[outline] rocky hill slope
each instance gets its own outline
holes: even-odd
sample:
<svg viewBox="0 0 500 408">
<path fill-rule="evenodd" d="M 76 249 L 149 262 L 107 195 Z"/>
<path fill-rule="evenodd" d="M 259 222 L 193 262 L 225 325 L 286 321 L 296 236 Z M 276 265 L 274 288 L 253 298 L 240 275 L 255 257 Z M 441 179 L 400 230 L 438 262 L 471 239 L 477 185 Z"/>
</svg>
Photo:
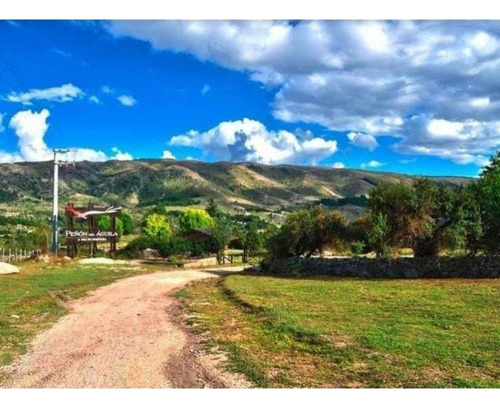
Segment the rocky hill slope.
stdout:
<svg viewBox="0 0 500 408">
<path fill-rule="evenodd" d="M 271 211 L 287 209 L 324 199 L 349 197 L 367 195 L 371 188 L 382 182 L 410 184 L 415 177 L 401 174 L 345 169 L 283 165 L 266 165 L 254 163 L 232 163 L 224 162 L 212 163 L 193 161 L 156 160 L 133 160 L 135 161 L 79 162 L 74 166 L 64 167 L 60 169 L 60 203 L 68 201 L 84 204 L 90 201 L 98 203 L 120 205 L 131 208 L 145 207 L 162 202 L 170 206 L 180 206 L 203 203 L 211 197 L 229 210 L 240 211 Z M 37 203 L 42 206 L 50 205 L 52 190 L 52 166 L 50 162 L 30 163 L 0 164 L 0 203 L 6 204 Z M 457 185 L 470 183 L 471 179 L 458 177 L 432 177 L 436 182 Z"/>
</svg>

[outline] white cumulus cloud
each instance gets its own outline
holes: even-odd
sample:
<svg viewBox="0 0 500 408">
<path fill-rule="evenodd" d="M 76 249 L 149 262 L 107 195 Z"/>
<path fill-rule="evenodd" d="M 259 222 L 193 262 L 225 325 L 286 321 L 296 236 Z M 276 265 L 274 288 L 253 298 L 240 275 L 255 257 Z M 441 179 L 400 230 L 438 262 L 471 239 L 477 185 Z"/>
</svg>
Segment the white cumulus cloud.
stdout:
<svg viewBox="0 0 500 408">
<path fill-rule="evenodd" d="M 24 105 L 31 105 L 33 100 L 43 100 L 57 102 L 68 102 L 73 100 L 76 98 L 81 98 L 85 93 L 78 87 L 70 83 L 58 87 L 54 87 L 43 89 L 32 89 L 27 92 L 21 93 L 13 92 L 6 96 L 7 101 L 20 103 Z"/>
<path fill-rule="evenodd" d="M 53 150 L 45 143 L 45 136 L 49 126 L 47 121 L 51 112 L 47 109 L 43 109 L 39 112 L 30 110 L 20 111 L 15 114 L 11 119 L 8 126 L 13 130 L 18 138 L 18 151 L 14 152 L 10 152 L 0 151 L 0 162 L 42 161 L 52 160 L 53 156 Z M 101 151 L 88 148 L 76 147 L 69 148 L 70 152 L 66 154 L 68 160 L 75 161 L 105 161 L 110 159 L 123 160 L 132 160 L 132 156 L 128 153 L 121 152 L 117 147 L 111 148 L 114 155 L 110 156 Z"/>
<path fill-rule="evenodd" d="M 133 156 L 129 153 L 123 152 L 117 147 L 112 147 L 111 151 L 115 154 L 110 158 L 113 160 L 119 160 L 124 161 L 133 160 Z"/>
<path fill-rule="evenodd" d="M 436 119 L 421 115 L 410 118 L 405 124 L 405 132 L 401 142 L 395 146 L 395 150 L 404 154 L 435 156 L 452 161 L 457 164 L 468 164 L 472 163 L 481 166 L 487 163 L 489 156 L 486 152 L 495 150 L 500 144 L 500 121 L 493 121 L 483 122 L 470 119 L 462 121 L 450 121 L 443 119 Z"/>
<path fill-rule="evenodd" d="M 96 104 L 100 104 L 101 102 L 99 98 L 95 95 L 91 95 L 89 98 L 89 102 L 90 101 Z"/>
<path fill-rule="evenodd" d="M 344 163 L 342 162 L 336 162 L 331 166 L 334 168 L 338 169 L 342 169 L 346 167 Z"/>
<path fill-rule="evenodd" d="M 18 145 L 21 155 L 25 161 L 39 161 L 50 160 L 52 156 L 52 152 L 47 146 L 44 140 L 45 134 L 49 126 L 47 120 L 50 115 L 49 110 L 44 109 L 39 112 L 35 112 L 30 110 L 17 112 L 11 119 L 8 126 L 13 129 L 18 138 Z"/>
<path fill-rule="evenodd" d="M 133 96 L 129 95 L 121 95 L 117 97 L 117 99 L 122 105 L 127 106 L 134 106 L 137 102 L 135 98 Z"/>
<path fill-rule="evenodd" d="M 265 125 L 258 121 L 245 118 L 244 119 L 230 122 L 222 122 L 213 128 L 203 132 L 192 130 L 185 134 L 175 136 L 171 138 L 170 144 L 174 146 L 189 146 L 201 149 L 205 155 L 214 157 L 218 160 L 223 160 L 236 162 L 251 161 L 269 164 L 287 163 L 304 164 L 317 164 L 322 160 L 333 155 L 337 150 L 337 142 L 314 136 L 307 132 L 308 138 L 301 137 L 305 132 L 293 133 L 285 130 L 273 131 L 267 129 Z"/>
<path fill-rule="evenodd" d="M 168 150 L 164 150 L 162 154 L 162 159 L 170 159 L 175 160 L 176 158 L 172 152 Z"/>
<path fill-rule="evenodd" d="M 154 49 L 191 54 L 202 61 L 208 61 L 230 69 L 247 73 L 251 79 L 275 90 L 273 113 L 276 118 L 291 123 L 302 122 L 320 124 L 332 130 L 373 136 L 390 135 L 399 138 L 395 150 L 402 153 L 408 145 L 413 147 L 413 154 L 426 154 L 450 159 L 458 163 L 472 162 L 478 163 L 500 146 L 495 128 L 500 108 L 500 27 L 499 21 L 308 21 L 294 22 L 265 20 L 261 21 L 116 21 L 104 25 L 116 37 L 126 36 L 149 42 Z M 471 133 L 487 143 L 465 152 L 466 145 L 459 141 Z M 439 146 L 439 132 L 455 142 L 449 144 L 447 154 Z M 365 137 L 352 142 L 366 143 L 369 150 L 376 147 L 373 139 Z M 445 122 L 465 125 L 463 130 L 447 131 Z M 469 132 L 468 120 L 477 123 L 484 136 L 479 131 Z M 435 120 L 430 129 L 414 124 L 420 121 L 428 121 Z"/>
<path fill-rule="evenodd" d="M 351 144 L 355 146 L 367 149 L 370 151 L 374 151 L 379 145 L 375 137 L 369 134 L 363 133 L 350 132 L 346 135 Z"/>
<path fill-rule="evenodd" d="M 366 163 L 361 163 L 360 167 L 363 169 L 366 168 L 377 168 L 385 165 L 385 163 L 382 163 L 375 160 L 372 160 Z"/>
</svg>

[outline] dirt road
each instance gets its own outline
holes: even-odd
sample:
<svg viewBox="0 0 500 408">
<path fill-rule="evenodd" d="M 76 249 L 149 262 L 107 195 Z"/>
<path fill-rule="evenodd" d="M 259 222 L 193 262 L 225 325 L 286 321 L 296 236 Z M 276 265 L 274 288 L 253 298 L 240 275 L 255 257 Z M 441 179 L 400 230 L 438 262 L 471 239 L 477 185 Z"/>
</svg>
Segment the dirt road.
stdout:
<svg viewBox="0 0 500 408">
<path fill-rule="evenodd" d="M 11 377 L 2 387 L 40 388 L 44 387 L 61 388 L 121 388 L 244 387 L 249 385 L 243 379 L 221 371 L 215 367 L 214 360 L 202 352 L 200 347 L 178 321 L 175 312 L 177 301 L 169 295 L 193 280 L 217 276 L 215 271 L 186 270 L 177 272 L 162 272 L 128 278 L 101 288 L 80 299 L 70 302 L 69 307 L 71 311 L 49 330 L 36 337 L 29 352 L 17 363 L 11 367 Z"/>
</svg>

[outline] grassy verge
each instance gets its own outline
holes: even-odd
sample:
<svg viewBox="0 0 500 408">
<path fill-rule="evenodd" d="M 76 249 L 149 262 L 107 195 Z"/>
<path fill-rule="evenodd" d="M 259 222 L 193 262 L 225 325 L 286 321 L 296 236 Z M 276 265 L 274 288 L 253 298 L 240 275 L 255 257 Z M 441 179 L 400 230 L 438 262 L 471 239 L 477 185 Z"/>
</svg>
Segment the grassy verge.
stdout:
<svg viewBox="0 0 500 408">
<path fill-rule="evenodd" d="M 294 279 L 241 275 L 232 275 L 220 280 L 199 281 L 191 285 L 181 296 L 192 314 L 191 321 L 210 333 L 209 346 L 218 345 L 229 353 L 229 368 L 243 373 L 259 387 L 500 387 L 500 280 L 366 280 L 344 279 Z"/>
<path fill-rule="evenodd" d="M 28 344 L 35 334 L 48 327 L 67 312 L 62 302 L 73 298 L 77 298 L 98 287 L 111 283 L 117 279 L 155 270 L 150 267 L 137 268 L 121 265 L 81 265 L 73 264 L 66 266 L 57 266 L 34 264 L 23 264 L 20 275 L 0 275 L 0 368 L 11 363 L 16 356 L 25 352 Z M 0 369 L 0 383 L 5 379 Z"/>
</svg>

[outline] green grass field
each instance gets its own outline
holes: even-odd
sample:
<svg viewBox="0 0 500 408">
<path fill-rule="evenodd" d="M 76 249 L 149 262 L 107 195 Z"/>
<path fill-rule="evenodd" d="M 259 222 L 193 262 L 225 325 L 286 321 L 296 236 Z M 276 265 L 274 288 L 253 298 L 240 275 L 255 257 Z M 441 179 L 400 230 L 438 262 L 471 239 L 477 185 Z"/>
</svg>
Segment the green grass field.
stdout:
<svg viewBox="0 0 500 408">
<path fill-rule="evenodd" d="M 42 264 L 21 264 L 21 273 L 14 275 L 0 275 L 0 368 L 11 363 L 15 357 L 25 352 L 28 344 L 35 334 L 48 327 L 67 312 L 62 302 L 80 297 L 89 291 L 101 286 L 111 283 L 117 279 L 148 271 L 152 271 L 151 267 L 132 267 L 124 265 L 83 265 L 71 264 L 67 266 L 57 266 Z M 0 369 L 0 384 L 4 379 L 4 375 Z"/>
<path fill-rule="evenodd" d="M 201 331 L 209 331 L 208 347 L 217 346 L 228 352 L 230 369 L 243 373 L 259 387 L 500 387 L 500 280 L 367 280 L 345 279 L 295 279 L 242 275 L 233 275 L 220 280 L 198 281 L 179 294 L 191 314 L 190 321 Z"/>
</svg>

